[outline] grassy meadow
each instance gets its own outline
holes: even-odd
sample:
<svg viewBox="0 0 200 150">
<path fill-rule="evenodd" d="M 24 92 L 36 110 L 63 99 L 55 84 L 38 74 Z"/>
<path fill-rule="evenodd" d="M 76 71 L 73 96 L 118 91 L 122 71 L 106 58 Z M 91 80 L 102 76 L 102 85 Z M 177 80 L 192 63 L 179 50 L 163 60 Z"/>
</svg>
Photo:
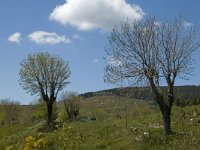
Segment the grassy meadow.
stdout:
<svg viewBox="0 0 200 150">
<path fill-rule="evenodd" d="M 186 150 L 200 150 L 200 105 L 181 107 L 174 106 L 172 112 L 172 128 L 174 132 L 173 134 L 167 136 L 163 133 L 162 120 L 160 112 L 157 106 L 149 105 L 146 101 L 129 99 L 125 97 L 104 95 L 98 95 L 82 100 L 80 106 L 80 117 L 91 117 L 96 118 L 96 120 L 83 122 L 78 121 L 74 122 L 65 122 L 61 128 L 57 126 L 51 131 L 47 132 L 40 130 L 44 124 L 14 125 L 8 125 L 0 126 L 0 149 L 13 150 L 35 150 L 39 149 L 54 150 L 172 150 L 176 149 L 177 150 L 181 149 Z"/>
</svg>

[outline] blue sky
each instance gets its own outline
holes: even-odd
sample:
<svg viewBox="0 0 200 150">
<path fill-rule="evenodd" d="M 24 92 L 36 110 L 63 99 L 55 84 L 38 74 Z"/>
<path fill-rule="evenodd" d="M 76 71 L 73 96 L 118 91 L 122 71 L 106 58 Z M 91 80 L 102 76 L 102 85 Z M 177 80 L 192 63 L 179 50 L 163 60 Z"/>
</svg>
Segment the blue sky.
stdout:
<svg viewBox="0 0 200 150">
<path fill-rule="evenodd" d="M 194 25 L 200 28 L 200 22 L 199 11 L 200 1 L 196 0 L 191 1 L 187 0 L 138 0 L 140 1 L 132 0 L 53 0 L 0 0 L 0 66 L 1 70 L 0 77 L 0 99 L 5 98 L 9 98 L 20 101 L 23 104 L 27 104 L 35 99 L 37 97 L 32 96 L 22 89 L 18 83 L 19 77 L 20 62 L 30 53 L 41 52 L 48 52 L 53 54 L 57 54 L 65 60 L 69 61 L 72 74 L 70 78 L 71 84 L 66 87 L 65 91 L 76 91 L 80 93 L 105 89 L 114 87 L 103 82 L 104 69 L 105 63 L 103 57 L 105 57 L 104 49 L 107 45 L 107 36 L 114 25 L 128 18 L 133 20 L 142 18 L 149 15 L 158 17 L 156 18 L 160 21 L 182 15 L 186 20 L 187 25 Z M 189 84 L 196 85 L 200 85 L 200 80 L 199 76 L 200 72 L 200 64 L 199 59 L 200 55 L 200 51 L 196 51 L 194 55 L 194 71 L 191 80 L 186 81 L 182 80 L 177 80 L 176 85 L 185 85 Z"/>
</svg>

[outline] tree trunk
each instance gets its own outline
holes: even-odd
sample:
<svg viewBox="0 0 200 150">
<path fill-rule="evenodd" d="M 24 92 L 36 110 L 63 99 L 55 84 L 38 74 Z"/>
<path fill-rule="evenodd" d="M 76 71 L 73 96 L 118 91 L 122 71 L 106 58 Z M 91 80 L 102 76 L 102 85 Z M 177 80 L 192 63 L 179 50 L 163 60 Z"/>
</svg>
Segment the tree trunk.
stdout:
<svg viewBox="0 0 200 150">
<path fill-rule="evenodd" d="M 52 113 L 53 107 L 53 103 L 49 102 L 47 104 L 47 111 L 48 115 L 47 122 L 47 126 L 50 127 L 50 125 L 53 121 L 53 117 Z"/>
<path fill-rule="evenodd" d="M 73 110 L 71 113 L 71 119 L 70 117 L 71 121 L 75 121 L 75 116 Z"/>
<path fill-rule="evenodd" d="M 171 126 L 171 116 L 170 118 L 171 114 L 171 106 L 165 106 L 163 111 L 162 109 L 163 122 L 163 126 L 166 133 L 167 134 L 168 134 L 172 133 Z"/>
<path fill-rule="evenodd" d="M 169 99 L 170 98 L 172 97 L 168 97 L 168 102 L 166 103 L 164 99 L 164 96 L 160 94 L 156 96 L 156 100 L 159 105 L 160 110 L 163 118 L 163 126 L 166 133 L 167 134 L 168 134 L 172 133 L 171 126 L 171 111 L 172 105 L 171 101 L 173 100 Z"/>
<path fill-rule="evenodd" d="M 168 82 L 168 94 L 167 103 L 165 100 L 162 92 L 160 90 L 159 92 L 158 86 L 157 88 L 154 82 L 154 79 L 150 77 L 149 76 L 149 81 L 152 89 L 156 97 L 156 100 L 160 108 L 161 114 L 162 112 L 163 122 L 163 126 L 166 133 L 166 134 L 170 134 L 172 133 L 171 126 L 171 117 L 170 119 L 171 114 L 171 110 L 174 100 L 173 88 L 173 84 L 170 82 Z"/>
</svg>

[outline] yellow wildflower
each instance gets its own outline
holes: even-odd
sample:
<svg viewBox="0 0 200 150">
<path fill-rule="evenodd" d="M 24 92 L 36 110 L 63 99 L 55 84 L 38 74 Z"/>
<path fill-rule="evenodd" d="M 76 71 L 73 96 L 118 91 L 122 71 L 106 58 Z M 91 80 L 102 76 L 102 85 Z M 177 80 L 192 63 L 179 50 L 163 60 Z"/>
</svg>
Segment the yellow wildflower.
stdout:
<svg viewBox="0 0 200 150">
<path fill-rule="evenodd" d="M 13 148 L 13 146 L 10 146 L 6 147 L 6 150 L 12 150 Z"/>
</svg>

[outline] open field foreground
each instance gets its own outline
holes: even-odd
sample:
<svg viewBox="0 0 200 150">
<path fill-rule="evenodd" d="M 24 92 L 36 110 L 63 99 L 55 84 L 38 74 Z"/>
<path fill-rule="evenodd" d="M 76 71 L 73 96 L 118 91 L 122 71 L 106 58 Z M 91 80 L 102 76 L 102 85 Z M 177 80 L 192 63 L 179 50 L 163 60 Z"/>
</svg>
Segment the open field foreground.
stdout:
<svg viewBox="0 0 200 150">
<path fill-rule="evenodd" d="M 42 123 L 26 125 L 8 125 L 0 126 L 0 149 L 13 150 L 37 150 L 41 149 L 50 150 L 94 150 L 96 149 L 111 150 L 172 150 L 176 149 L 199 150 L 200 148 L 200 105 L 183 107 L 183 108 L 174 106 L 172 113 L 172 130 L 175 132 L 171 135 L 165 135 L 163 131 L 161 114 L 157 106 L 148 105 L 145 101 L 138 101 L 127 98 L 114 96 L 93 96 L 93 97 L 83 100 L 80 107 L 80 115 L 83 117 L 92 117 L 97 119 L 93 121 L 87 121 L 65 122 L 61 128 L 57 126 L 51 131 L 46 132 L 42 130 L 43 125 Z"/>
</svg>

